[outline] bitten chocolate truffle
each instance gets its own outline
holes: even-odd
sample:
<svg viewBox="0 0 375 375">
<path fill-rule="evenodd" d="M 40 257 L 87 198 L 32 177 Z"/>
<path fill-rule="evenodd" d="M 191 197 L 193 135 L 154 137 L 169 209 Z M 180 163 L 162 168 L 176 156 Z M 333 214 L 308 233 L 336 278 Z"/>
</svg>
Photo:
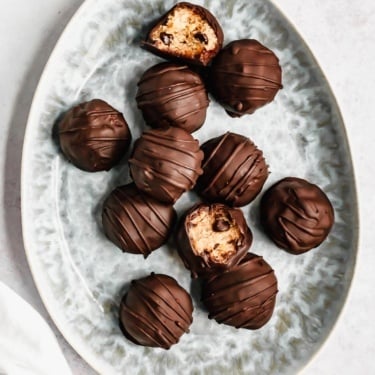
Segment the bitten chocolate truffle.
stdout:
<svg viewBox="0 0 375 375">
<path fill-rule="evenodd" d="M 259 108 L 272 101 L 279 90 L 282 88 L 281 79 L 282 74 L 278 59 L 274 53 L 256 40 L 248 39 L 244 39 L 230 42 L 225 48 L 224 47 L 213 61 L 210 73 L 210 82 L 212 93 L 219 103 L 221 103 L 231 117 L 239 117 L 245 114 L 251 114 Z"/>
<path fill-rule="evenodd" d="M 138 90 L 136 98 L 138 107 L 142 112 L 145 122 L 153 128 L 161 128 L 171 126 L 179 127 L 191 133 L 200 128 L 204 123 L 206 116 L 206 112 L 209 102 L 205 87 L 199 75 L 191 70 L 186 66 L 169 63 L 161 63 L 152 67 L 145 72 L 138 83 Z"/>
<path fill-rule="evenodd" d="M 138 280 L 132 281 L 130 288 L 123 298 L 120 305 L 120 325 L 125 333 L 135 344 L 151 347 L 159 347 L 167 349 L 178 342 L 180 338 L 185 332 L 189 332 L 189 327 L 192 322 L 192 315 L 193 309 L 192 300 L 189 294 L 171 277 L 164 274 L 153 274 Z"/>
<path fill-rule="evenodd" d="M 261 222 L 266 232 L 276 245 L 294 254 L 300 254 L 318 246 L 325 240 L 329 233 L 334 222 L 334 210 L 327 196 L 318 186 L 303 179 L 293 177 L 289 177 L 281 180 L 269 188 L 262 198 L 260 206 L 260 214 Z"/>
<path fill-rule="evenodd" d="M 92 172 L 108 170 L 118 163 L 128 150 L 131 140 L 131 136 L 129 128 L 122 114 L 104 101 L 99 99 L 95 99 L 88 102 L 82 103 L 68 111 L 58 125 L 58 130 L 60 146 L 64 154 L 69 161 L 77 167 L 86 171 Z"/>
<path fill-rule="evenodd" d="M 213 273 L 221 272 L 237 264 L 246 254 L 252 242 L 252 234 L 240 209 L 232 208 L 221 203 L 207 204 L 202 203 L 192 207 L 185 215 L 179 224 L 176 243 L 179 254 L 185 265 L 191 272 L 193 278 L 200 276 L 207 276 Z"/>
<path fill-rule="evenodd" d="M 200 6 L 186 2 L 179 2 L 163 16 L 149 32 L 146 39 L 142 44 L 142 47 L 162 57 L 168 58 L 179 59 L 186 62 L 206 66 L 218 52 L 221 49 L 224 37 L 222 29 L 217 20 L 208 10 Z"/>
<path fill-rule="evenodd" d="M 238 134 L 228 132 L 223 135 L 212 139 L 203 144 L 201 148 L 204 153 L 204 159 L 202 165 L 203 173 L 198 180 L 196 187 L 198 194 L 204 199 L 211 202 L 221 202 L 229 205 L 238 207 L 246 205 L 254 199 L 261 190 L 269 174 L 267 165 L 262 153 L 252 141 L 248 138 Z"/>
<path fill-rule="evenodd" d="M 202 289 L 202 300 L 209 312 L 209 318 L 214 319 L 218 322 L 237 328 L 242 328 L 254 330 L 262 327 L 269 321 L 273 313 L 278 290 L 276 277 L 274 272 L 270 265 L 260 256 L 254 254 L 248 253 L 240 263 L 232 268 L 221 273 L 213 276 L 204 283 Z"/>
<path fill-rule="evenodd" d="M 164 204 L 141 192 L 136 188 L 134 184 L 129 184 L 115 189 L 108 197 L 104 203 L 102 213 L 102 217 L 103 229 L 107 237 L 117 246 L 125 252 L 136 254 L 142 254 L 145 258 L 154 250 L 158 248 L 166 242 L 170 234 L 176 219 L 176 213 L 172 205 Z"/>
<path fill-rule="evenodd" d="M 192 137 L 189 133 L 182 129 L 174 127 L 170 127 L 165 129 L 153 129 L 145 131 L 140 138 L 136 140 L 132 154 L 129 160 L 130 172 L 133 179 L 138 188 L 146 193 L 163 202 L 170 203 L 174 203 L 184 192 L 193 188 L 200 174 L 202 174 L 201 164 L 203 157 L 203 153 L 200 149 L 199 142 Z"/>
</svg>

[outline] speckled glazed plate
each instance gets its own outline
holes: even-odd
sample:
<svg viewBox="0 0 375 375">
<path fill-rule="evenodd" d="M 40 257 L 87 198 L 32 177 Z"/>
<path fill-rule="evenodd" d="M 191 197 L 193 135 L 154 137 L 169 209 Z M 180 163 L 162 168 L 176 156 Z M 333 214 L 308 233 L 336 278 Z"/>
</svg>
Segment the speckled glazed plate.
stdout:
<svg viewBox="0 0 375 375">
<path fill-rule="evenodd" d="M 285 18 L 268 0 L 216 0 L 196 1 L 212 11 L 218 18 L 225 32 L 225 42 L 241 38 L 255 38 L 273 50 L 279 56 L 283 71 L 284 88 L 277 96 L 275 101 L 252 115 L 237 119 L 230 118 L 219 105 L 211 100 L 205 125 L 193 135 L 203 142 L 228 130 L 248 136 L 263 150 L 271 171 L 265 189 L 280 178 L 291 175 L 306 178 L 323 188 L 333 203 L 337 222 L 327 241 L 317 249 L 300 256 L 293 256 L 276 248 L 262 233 L 258 220 L 259 199 L 242 209 L 255 236 L 251 251 L 263 256 L 274 268 L 279 281 L 279 291 L 275 312 L 270 322 L 258 331 L 236 330 L 207 319 L 207 313 L 201 305 L 197 286 L 191 279 L 171 243 L 156 251 L 146 261 L 140 256 L 124 254 L 105 238 L 101 229 L 101 207 L 103 200 L 114 187 L 130 181 L 126 161 L 109 172 L 87 173 L 77 169 L 65 160 L 53 139 L 53 127 L 60 115 L 74 104 L 94 98 L 102 98 L 124 113 L 135 140 L 145 127 L 135 102 L 136 84 L 144 70 L 161 60 L 139 48 L 140 35 L 148 24 L 172 6 L 175 1 L 145 0 L 87 0 L 75 15 L 59 41 L 46 67 L 34 99 L 25 137 L 22 174 L 22 210 L 25 247 L 34 278 L 48 311 L 67 340 L 100 374 L 291 374 L 303 368 L 327 337 L 344 303 L 352 277 L 357 248 L 357 209 L 352 167 L 344 126 L 334 99 L 322 72 L 303 41 Z M 119 331 L 117 312 L 121 295 L 131 280 L 146 275 L 152 271 L 169 274 L 192 293 L 195 307 L 191 331 L 168 351 L 137 346 L 126 340 Z M 191 206 L 196 199 L 193 193 L 187 193 L 175 205 L 179 213 Z"/>
</svg>

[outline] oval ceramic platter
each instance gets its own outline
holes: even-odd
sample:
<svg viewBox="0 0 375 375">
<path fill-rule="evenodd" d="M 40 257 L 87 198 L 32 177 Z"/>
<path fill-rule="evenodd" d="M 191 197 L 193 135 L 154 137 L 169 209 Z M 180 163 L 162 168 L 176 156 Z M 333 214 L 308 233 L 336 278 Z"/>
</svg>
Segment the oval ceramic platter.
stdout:
<svg viewBox="0 0 375 375">
<path fill-rule="evenodd" d="M 146 127 L 135 101 L 138 79 L 145 69 L 161 60 L 138 46 L 147 25 L 172 7 L 174 0 L 87 0 L 72 19 L 57 45 L 46 67 L 34 99 L 25 137 L 22 174 L 22 212 L 25 247 L 34 278 L 45 305 L 64 336 L 89 364 L 101 374 L 291 374 L 302 368 L 326 339 L 342 307 L 348 291 L 356 258 L 358 225 L 355 189 L 349 150 L 342 119 L 327 82 L 307 47 L 288 21 L 270 2 L 263 0 L 215 0 L 197 1 L 216 15 L 224 30 L 226 43 L 234 39 L 247 38 L 257 39 L 276 53 L 283 69 L 283 88 L 272 103 L 258 110 L 254 115 L 231 119 L 215 101 L 211 100 L 205 125 L 193 135 L 202 142 L 229 130 L 250 137 L 263 151 L 271 171 L 265 187 L 286 176 L 298 176 L 316 183 L 327 193 L 335 209 L 336 221 L 330 236 L 319 248 L 300 256 L 294 256 L 278 249 L 263 234 L 258 221 L 259 198 L 242 209 L 255 237 L 251 251 L 263 256 L 274 268 L 280 284 L 274 315 L 268 324 L 258 331 L 239 330 L 210 321 L 199 299 L 199 288 L 183 265 L 171 243 L 154 252 L 145 261 L 142 256 L 124 254 L 105 238 L 101 226 L 101 207 L 104 199 L 114 187 L 130 181 L 126 160 L 109 172 L 89 173 L 81 171 L 66 161 L 53 138 L 53 129 L 60 115 L 77 103 L 95 98 L 102 98 L 123 113 L 131 128 L 134 141 Z M 121 296 L 131 280 L 153 272 L 170 274 L 192 294 L 195 307 L 191 331 L 169 350 L 147 348 L 134 345 L 122 336 L 118 323 L 118 309 Z M 186 193 L 175 206 L 180 214 L 198 199 L 193 193 Z"/>
</svg>

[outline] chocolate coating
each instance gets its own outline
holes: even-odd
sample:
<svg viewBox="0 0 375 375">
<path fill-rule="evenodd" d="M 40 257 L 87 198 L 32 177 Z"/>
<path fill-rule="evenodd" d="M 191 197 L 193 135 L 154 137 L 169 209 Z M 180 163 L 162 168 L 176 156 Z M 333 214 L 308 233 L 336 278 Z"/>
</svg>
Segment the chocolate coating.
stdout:
<svg viewBox="0 0 375 375">
<path fill-rule="evenodd" d="M 204 123 L 206 116 L 206 112 L 209 102 L 206 90 L 200 76 L 185 66 L 169 63 L 161 63 L 152 67 L 145 72 L 138 83 L 138 90 L 136 98 L 138 107 L 142 112 L 145 122 L 152 127 L 157 128 L 161 128 L 171 126 L 179 127 L 191 133 L 200 128 Z"/>
<path fill-rule="evenodd" d="M 260 214 L 261 222 L 266 232 L 276 245 L 294 254 L 300 254 L 305 252 L 320 245 L 328 235 L 334 222 L 334 210 L 327 196 L 318 186 L 303 179 L 293 177 L 289 177 L 281 180 L 269 188 L 262 198 L 260 206 Z"/>
<path fill-rule="evenodd" d="M 163 202 L 174 203 L 184 192 L 193 188 L 200 174 L 202 174 L 201 164 L 203 157 L 203 152 L 200 150 L 198 141 L 193 138 L 189 133 L 182 129 L 173 127 L 162 129 L 153 129 L 145 131 L 142 135 L 135 143 L 131 158 L 129 159 L 130 171 L 132 178 L 139 189 L 159 200 Z"/>
<path fill-rule="evenodd" d="M 103 229 L 107 237 L 117 246 L 125 252 L 136 254 L 142 254 L 145 258 L 154 250 L 158 248 L 166 242 L 170 234 L 176 219 L 176 213 L 172 205 L 164 204 L 141 192 L 133 184 L 123 186 L 119 187 L 112 191 L 104 203 L 103 207 L 102 216 Z"/>
<path fill-rule="evenodd" d="M 205 204 L 201 203 L 194 206 L 188 210 L 180 222 L 176 238 L 176 244 L 179 254 L 185 265 L 191 272 L 191 277 L 205 276 L 225 270 L 239 263 L 241 259 L 245 256 L 252 243 L 252 234 L 240 209 L 232 208 L 221 203 Z"/>
<path fill-rule="evenodd" d="M 213 95 L 223 106 L 231 117 L 239 117 L 245 114 L 251 114 L 259 108 L 272 101 L 277 93 L 282 88 L 281 79 L 281 69 L 278 59 L 274 53 L 256 40 L 248 39 L 233 41 L 223 48 L 213 61 L 211 71 L 210 82 Z"/>
<path fill-rule="evenodd" d="M 167 349 L 178 342 L 180 338 L 185 332 L 189 332 L 189 327 L 192 322 L 192 315 L 193 309 L 192 300 L 189 294 L 172 277 L 165 275 L 152 273 L 151 275 L 138 280 L 132 281 L 130 288 L 123 298 L 120 305 L 120 324 L 125 332 L 126 336 L 130 336 L 132 341 L 140 345 L 151 347 L 159 347 Z"/>
<path fill-rule="evenodd" d="M 258 194 L 261 190 L 269 174 L 267 165 L 262 153 L 252 141 L 248 138 L 238 134 L 228 132 L 223 135 L 212 139 L 203 144 L 201 148 L 204 153 L 204 159 L 202 165 L 203 173 L 197 181 L 196 189 L 198 193 L 202 198 L 211 202 L 222 202 L 232 206 L 240 207 L 245 205 L 252 201 Z"/>
<path fill-rule="evenodd" d="M 131 140 L 131 136 L 129 128 L 122 114 L 104 101 L 99 99 L 95 99 L 88 102 L 82 103 L 74 107 L 68 111 L 58 125 L 59 140 L 62 151 L 68 160 L 77 167 L 86 171 L 92 172 L 108 170 L 118 163 L 128 150 Z"/>
<path fill-rule="evenodd" d="M 209 318 L 221 323 L 239 328 L 252 329 L 250 330 L 258 329 L 265 325 L 271 318 L 274 308 L 278 290 L 276 277 L 274 272 L 270 265 L 260 256 L 254 254 L 248 253 L 239 264 L 228 270 L 213 276 L 204 283 L 202 291 L 202 300 L 209 312 Z"/>
<path fill-rule="evenodd" d="M 177 60 L 187 63 L 206 66 L 219 51 L 222 46 L 224 37 L 222 29 L 216 18 L 204 7 L 186 2 L 179 2 L 160 18 L 147 34 L 146 40 L 141 43 L 142 47 L 155 54 L 164 58 Z"/>
</svg>

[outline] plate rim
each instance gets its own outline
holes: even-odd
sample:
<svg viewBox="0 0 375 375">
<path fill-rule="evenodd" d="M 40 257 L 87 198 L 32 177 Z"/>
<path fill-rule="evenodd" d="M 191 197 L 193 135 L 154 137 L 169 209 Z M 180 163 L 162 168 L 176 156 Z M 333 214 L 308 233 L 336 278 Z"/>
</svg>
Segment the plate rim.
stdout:
<svg viewBox="0 0 375 375">
<path fill-rule="evenodd" d="M 109 367 L 107 363 L 93 354 L 82 345 L 82 341 L 66 323 L 54 301 L 49 295 L 48 288 L 43 287 L 44 275 L 38 275 L 35 257 L 31 248 L 32 237 L 30 239 L 29 220 L 25 215 L 26 209 L 26 157 L 32 139 L 30 133 L 38 117 L 41 99 L 48 84 L 48 78 L 54 71 L 52 64 L 63 51 L 63 46 L 68 38 L 70 30 L 82 16 L 96 0 L 84 0 L 77 8 L 72 16 L 68 21 L 59 36 L 44 66 L 34 93 L 26 124 L 22 149 L 21 170 L 21 217 L 22 235 L 25 252 L 30 271 L 40 298 L 51 319 L 65 340 L 84 361 L 94 370 L 99 373 L 105 368 L 114 373 L 113 368 Z M 304 53 L 308 54 L 308 58 L 319 67 L 319 72 L 326 85 L 325 91 L 337 113 L 344 142 L 345 154 L 351 176 L 350 180 L 353 197 L 353 221 L 356 225 L 353 229 L 353 255 L 351 271 L 348 277 L 349 281 L 342 301 L 333 324 L 306 361 L 297 371 L 302 371 L 311 365 L 322 350 L 337 327 L 342 318 L 344 311 L 347 307 L 357 269 L 357 261 L 360 237 L 360 222 L 358 196 L 357 181 L 350 144 L 343 115 L 332 88 L 329 80 L 314 54 L 295 24 L 285 13 L 274 0 L 268 0 L 269 4 L 288 22 L 288 26 L 299 39 L 299 43 L 303 46 Z"/>
</svg>

